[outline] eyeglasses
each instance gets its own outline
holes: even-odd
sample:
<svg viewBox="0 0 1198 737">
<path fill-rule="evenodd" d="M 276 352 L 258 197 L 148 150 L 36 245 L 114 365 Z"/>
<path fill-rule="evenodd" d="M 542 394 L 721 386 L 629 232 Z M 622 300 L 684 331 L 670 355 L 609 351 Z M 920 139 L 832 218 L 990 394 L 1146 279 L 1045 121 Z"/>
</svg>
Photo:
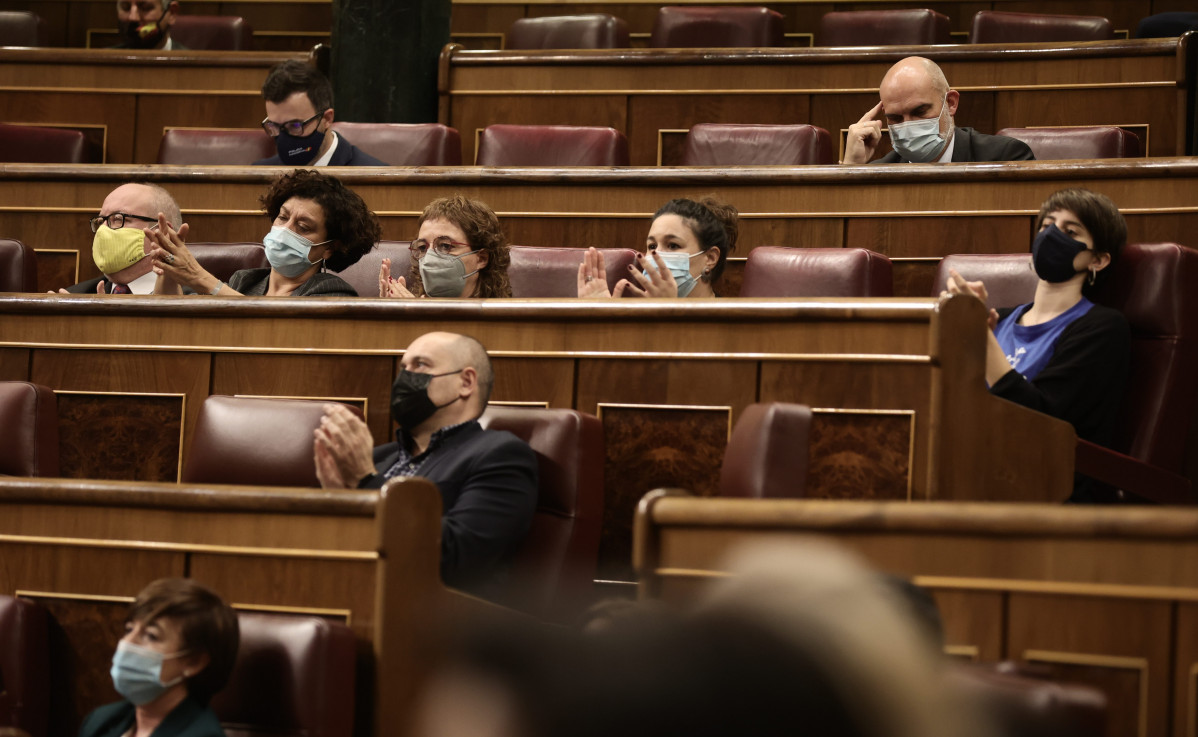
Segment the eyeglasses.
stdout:
<svg viewBox="0 0 1198 737">
<path fill-rule="evenodd" d="M 460 247 L 471 248 L 468 244 L 456 242 L 448 237 L 441 237 L 434 239 L 431 246 L 440 256 L 453 256 L 453 249 Z M 429 249 L 431 245 L 425 239 L 418 239 L 411 242 L 409 248 L 412 258 L 418 261 L 422 259 Z"/>
<path fill-rule="evenodd" d="M 93 233 L 97 232 L 99 228 L 102 224 L 106 223 L 110 229 L 115 230 L 123 228 L 125 224 L 125 219 L 130 219 L 156 223 L 153 227 L 157 228 L 157 217 L 152 217 L 142 216 L 119 212 L 116 212 L 106 216 L 99 215 L 90 219 L 89 222 Z"/>
<path fill-rule="evenodd" d="M 297 120 L 288 121 L 283 123 L 275 123 L 267 118 L 262 121 L 261 125 L 265 132 L 272 137 L 277 137 L 282 131 L 286 131 L 290 136 L 299 137 L 303 135 L 304 128 L 311 122 L 322 116 L 327 109 L 317 113 L 306 120 L 301 121 Z"/>
</svg>

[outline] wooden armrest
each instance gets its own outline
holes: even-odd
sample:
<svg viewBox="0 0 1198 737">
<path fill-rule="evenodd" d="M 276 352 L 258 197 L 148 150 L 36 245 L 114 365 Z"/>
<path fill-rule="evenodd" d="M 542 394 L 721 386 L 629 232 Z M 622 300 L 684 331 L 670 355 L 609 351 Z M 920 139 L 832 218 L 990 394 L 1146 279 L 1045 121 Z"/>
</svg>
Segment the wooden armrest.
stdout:
<svg viewBox="0 0 1198 737">
<path fill-rule="evenodd" d="M 1075 458 L 1075 470 L 1095 480 L 1136 495 L 1150 501 L 1165 504 L 1179 504 L 1192 505 L 1197 503 L 1189 479 L 1123 454 L 1084 440 L 1078 440 Z"/>
</svg>

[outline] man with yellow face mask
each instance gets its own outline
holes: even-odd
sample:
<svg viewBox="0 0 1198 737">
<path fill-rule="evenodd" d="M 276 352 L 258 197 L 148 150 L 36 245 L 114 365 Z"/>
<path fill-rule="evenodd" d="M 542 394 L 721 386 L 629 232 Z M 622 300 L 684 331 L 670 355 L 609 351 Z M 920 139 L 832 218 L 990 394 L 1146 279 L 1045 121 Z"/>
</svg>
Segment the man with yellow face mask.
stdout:
<svg viewBox="0 0 1198 737">
<path fill-rule="evenodd" d="M 152 272 L 145 231 L 157 228 L 157 216 L 160 211 L 173 228 L 185 236 L 187 225 L 183 223 L 178 205 L 166 190 L 156 185 L 144 183 L 130 183 L 118 187 L 107 196 L 97 216 L 90 219 L 93 235 L 92 258 L 103 276 L 78 283 L 64 290 L 60 289 L 59 293 L 114 294 L 151 294 L 157 277 Z"/>
</svg>

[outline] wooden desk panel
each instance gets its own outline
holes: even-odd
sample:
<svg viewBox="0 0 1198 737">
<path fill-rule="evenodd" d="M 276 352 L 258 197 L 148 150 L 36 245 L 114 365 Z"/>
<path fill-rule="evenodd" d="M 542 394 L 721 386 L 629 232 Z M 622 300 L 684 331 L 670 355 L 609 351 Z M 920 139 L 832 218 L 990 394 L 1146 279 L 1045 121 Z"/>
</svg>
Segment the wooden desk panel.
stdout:
<svg viewBox="0 0 1198 737">
<path fill-rule="evenodd" d="M 836 134 L 876 103 L 876 89 L 889 66 L 907 55 L 923 55 L 940 64 L 951 84 L 962 93 L 957 122 L 989 133 L 1010 126 L 1112 125 L 1147 124 L 1152 156 L 1182 155 L 1187 151 L 1187 115 L 1194 101 L 1194 79 L 1187 79 L 1189 45 L 1185 39 L 1136 40 L 1080 43 L 1064 48 L 1049 44 L 901 47 L 878 49 L 755 49 L 700 53 L 688 50 L 510 51 L 467 51 L 451 45 L 441 54 L 441 121 L 463 132 L 464 161 L 474 160 L 474 131 L 493 123 L 551 124 L 562 123 L 612 125 L 628 135 L 632 164 L 645 167 L 658 161 L 660 130 L 688 129 L 696 123 L 812 123 Z M 579 120 L 579 98 L 600 98 L 600 119 Z M 609 109 L 617 98 L 626 100 L 623 111 Z"/>
<path fill-rule="evenodd" d="M 286 59 L 305 58 L 302 54 L 270 52 L 217 52 L 193 51 L 164 53 L 148 51 L 33 49 L 0 48 L 0 107 L 6 111 L 6 122 L 103 126 L 107 134 L 106 163 L 154 164 L 164 128 L 173 126 L 240 128 L 252 126 L 262 119 L 261 86 L 270 67 Z"/>
<path fill-rule="evenodd" d="M 941 605 L 950 652 L 975 652 L 985 660 L 1012 659 L 1043 664 L 1059 679 L 1088 682 L 1108 692 L 1112 733 L 1158 737 L 1185 733 L 1167 727 L 1195 723 L 1194 673 L 1198 671 L 1198 649 L 1190 630 L 1179 625 L 1175 611 L 1184 612 L 1186 625 L 1191 624 L 1198 595 L 1198 512 L 1186 509 L 1074 508 L 1042 505 L 911 505 L 859 502 L 714 500 L 664 496 L 657 492 L 646 497 L 638 511 L 635 559 L 642 597 L 678 600 L 693 596 L 724 570 L 726 554 L 745 542 L 818 538 L 833 540 L 862 555 L 877 568 L 906 577 L 931 590 Z"/>
<path fill-rule="evenodd" d="M 736 257 L 745 257 L 756 246 L 865 247 L 896 259 L 897 296 L 927 296 L 939 258 L 952 253 L 1019 253 L 1029 248 L 1035 214 L 1048 194 L 1065 187 L 1085 186 L 1111 196 L 1128 218 L 1130 242 L 1176 242 L 1198 247 L 1198 164 L 1191 158 L 1141 160 L 842 167 L 686 169 L 486 169 L 472 168 L 367 170 L 356 168 L 335 171 L 382 217 L 384 239 L 407 240 L 414 236 L 417 215 L 429 201 L 455 191 L 484 200 L 497 212 L 512 243 L 537 246 L 642 247 L 652 213 L 671 197 L 714 194 L 737 206 L 742 216 Z M 256 202 L 280 170 L 251 167 L 204 167 L 52 166 L 0 164 L 0 235 L 19 239 L 36 249 L 78 249 L 81 280 L 99 275 L 90 256 L 91 233 L 85 224 L 112 189 L 127 181 L 152 181 L 169 189 L 179 202 L 196 241 L 249 242 L 259 241 L 269 227 Z M 43 291 L 67 284 L 41 284 Z"/>
</svg>

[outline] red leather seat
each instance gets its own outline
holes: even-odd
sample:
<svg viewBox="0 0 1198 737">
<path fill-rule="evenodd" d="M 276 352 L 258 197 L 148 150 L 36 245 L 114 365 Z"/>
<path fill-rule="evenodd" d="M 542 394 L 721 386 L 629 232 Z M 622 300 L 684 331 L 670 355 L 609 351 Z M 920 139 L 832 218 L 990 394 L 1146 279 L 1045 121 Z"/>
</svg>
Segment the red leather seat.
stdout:
<svg viewBox="0 0 1198 737">
<path fill-rule="evenodd" d="M 211 706 L 229 737 L 353 737 L 355 705 L 355 640 L 352 630 L 342 623 L 314 616 L 281 615 L 238 612 L 240 642 L 236 661 L 228 685 L 212 699 Z"/>
<path fill-rule="evenodd" d="M 1143 156 L 1139 138 L 1135 134 L 1121 128 L 1110 126 L 1087 126 L 1083 127 L 1042 128 L 1008 128 L 1000 130 L 997 134 L 1018 139 L 1028 144 L 1037 160 L 1136 158 Z"/>
<path fill-rule="evenodd" d="M 37 292 L 37 272 L 36 255 L 33 249 L 20 241 L 12 239 L 0 239 L 0 292 Z"/>
<path fill-rule="evenodd" d="M 47 614 L 41 606 L 30 600 L 0 595 L 0 727 L 14 727 L 34 736 L 47 734 L 50 704 L 50 680 Z"/>
<path fill-rule="evenodd" d="M 821 18 L 815 37 L 815 46 L 859 47 L 866 46 L 951 44 L 950 18 L 940 13 L 926 9 L 894 9 L 836 12 L 825 13 Z"/>
<path fill-rule="evenodd" d="M 235 272 L 243 269 L 262 268 L 269 266 L 262 243 L 189 243 L 188 245 L 200 266 L 222 281 L 227 281 Z"/>
<path fill-rule="evenodd" d="M 175 128 L 164 131 L 160 144 L 157 163 L 167 165 L 252 165 L 255 161 L 275 155 L 276 149 L 274 141 L 260 129 L 197 129 Z"/>
<path fill-rule="evenodd" d="M 514 298 L 571 298 L 577 296 L 577 271 L 586 251 L 581 248 L 553 247 L 512 246 L 510 252 L 510 263 L 508 272 Z M 617 282 L 628 275 L 628 268 L 635 260 L 636 251 L 631 249 L 608 248 L 599 250 L 604 258 L 605 272 L 609 289 L 614 289 Z"/>
<path fill-rule="evenodd" d="M 505 42 L 505 48 L 513 50 L 626 48 L 630 46 L 628 25 L 623 19 L 604 13 L 517 19 L 509 28 Z"/>
<path fill-rule="evenodd" d="M 1106 17 L 1092 16 L 1052 15 L 982 10 L 974 15 L 969 43 L 993 43 L 1060 42 L 1106 40 L 1114 38 L 1114 28 Z"/>
<path fill-rule="evenodd" d="M 201 408 L 181 478 L 183 483 L 318 487 L 313 454 L 313 434 L 323 416 L 325 401 L 269 398 L 249 398 L 214 395 L 206 398 Z M 361 416 L 360 411 L 351 406 L 350 410 Z"/>
<path fill-rule="evenodd" d="M 956 254 L 944 257 L 939 265 L 931 296 L 939 296 L 941 292 L 946 290 L 951 270 L 955 270 L 969 281 L 983 281 L 988 293 L 987 308 L 998 309 L 1021 305 L 1032 301 L 1039 278 L 1033 269 L 1030 254 Z"/>
<path fill-rule="evenodd" d="M 741 48 L 781 46 L 784 42 L 783 15 L 766 7 L 748 6 L 664 6 L 659 11 L 654 23 L 649 46 L 655 48 Z"/>
<path fill-rule="evenodd" d="M 538 507 L 528 534 L 516 553 L 509 570 L 511 586 L 503 601 L 539 615 L 560 620 L 570 619 L 590 602 L 596 568 L 603 511 L 604 468 L 604 444 L 602 427 L 597 417 L 572 410 L 498 406 L 491 404 L 480 419 L 483 428 L 508 431 L 527 442 L 537 455 L 539 475 Z"/>
<path fill-rule="evenodd" d="M 382 259 L 387 258 L 391 259 L 391 274 L 393 278 L 409 275 L 410 263 L 409 241 L 380 241 L 373 250 L 364 255 L 359 261 L 338 273 L 338 276 L 354 287 L 360 297 L 379 297 L 378 277 Z"/>
<path fill-rule="evenodd" d="M 683 166 L 743 166 L 837 164 L 831 136 L 825 129 L 810 125 L 716 124 L 697 124 L 691 128 L 687 135 L 681 162 Z"/>
<path fill-rule="evenodd" d="M 888 297 L 894 295 L 891 262 L 887 257 L 865 249 L 853 248 L 805 248 L 759 247 L 750 251 L 746 263 L 740 296 L 766 298 L 807 297 Z"/>
<path fill-rule="evenodd" d="M 0 46 L 7 47 L 39 47 L 44 45 L 44 27 L 41 17 L 33 12 L 25 11 L 0 11 Z"/>
<path fill-rule="evenodd" d="M 52 163 L 71 164 L 100 163 L 103 157 L 89 142 L 82 131 L 69 128 L 0 124 L 0 163 Z"/>
<path fill-rule="evenodd" d="M 436 123 L 416 124 L 334 122 L 331 127 L 358 148 L 390 165 L 397 166 L 460 166 L 462 148 L 458 131 L 451 127 Z"/>
<path fill-rule="evenodd" d="M 1031 668 L 1009 661 L 995 663 L 978 663 L 958 664 L 949 671 L 949 682 L 953 689 L 966 697 L 992 719 L 1000 734 L 1024 737 L 1104 737 L 1107 727 L 1107 698 L 1099 688 L 1081 684 L 1056 682 L 1044 676 L 1037 676 Z"/>
<path fill-rule="evenodd" d="M 752 498 L 798 498 L 803 496 L 808 470 L 808 443 L 812 414 L 806 405 L 773 402 L 752 404 L 743 411 L 734 428 L 722 463 L 719 489 L 721 496 Z"/>
<path fill-rule="evenodd" d="M 17 381 L 0 382 L 0 475 L 32 477 L 58 477 L 59 471 L 58 418 L 56 396 L 50 388 L 36 384 Z"/>
<path fill-rule="evenodd" d="M 485 128 L 479 137 L 476 165 L 500 167 L 531 166 L 555 167 L 570 166 L 629 166 L 628 144 L 624 134 L 612 128 L 545 125 L 513 125 L 497 124 Z"/>
<path fill-rule="evenodd" d="M 198 15 L 181 14 L 177 17 L 171 29 L 171 38 L 191 50 L 235 50 L 246 51 L 253 50 L 253 29 L 240 16 Z"/>
</svg>

